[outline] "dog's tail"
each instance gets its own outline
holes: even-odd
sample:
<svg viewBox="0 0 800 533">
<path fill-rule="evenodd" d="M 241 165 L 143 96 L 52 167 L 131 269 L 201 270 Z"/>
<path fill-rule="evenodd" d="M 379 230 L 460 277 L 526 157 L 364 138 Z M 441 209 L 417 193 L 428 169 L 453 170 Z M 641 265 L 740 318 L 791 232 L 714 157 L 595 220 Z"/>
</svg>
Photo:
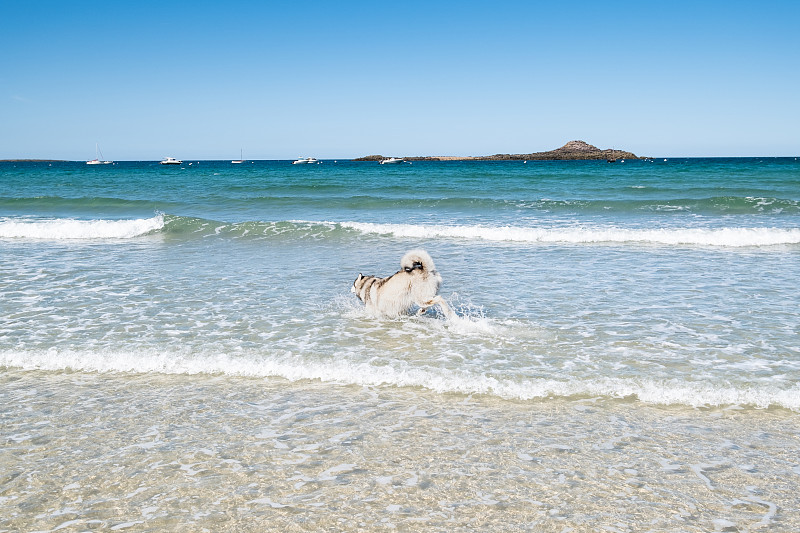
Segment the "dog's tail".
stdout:
<svg viewBox="0 0 800 533">
<path fill-rule="evenodd" d="M 428 253 L 421 249 L 416 249 L 408 252 L 401 258 L 401 269 L 410 272 L 416 269 L 420 269 L 424 273 L 433 273 L 436 269 L 432 259 Z"/>
</svg>

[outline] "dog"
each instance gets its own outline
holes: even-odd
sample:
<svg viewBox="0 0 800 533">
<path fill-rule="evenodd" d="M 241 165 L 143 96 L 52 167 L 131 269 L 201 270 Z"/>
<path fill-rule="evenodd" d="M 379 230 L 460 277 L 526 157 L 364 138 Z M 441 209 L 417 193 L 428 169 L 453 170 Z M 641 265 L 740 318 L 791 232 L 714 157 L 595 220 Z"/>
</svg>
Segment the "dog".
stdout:
<svg viewBox="0 0 800 533">
<path fill-rule="evenodd" d="M 373 313 L 393 317 L 408 314 L 414 305 L 419 307 L 417 315 L 424 314 L 430 306 L 438 305 L 447 319 L 452 318 L 455 314 L 447 303 L 438 293 L 442 280 L 429 254 L 423 250 L 418 249 L 407 252 L 401 259 L 401 269 L 394 274 L 384 278 L 373 276 L 365 276 L 360 273 L 350 289 L 365 305 L 367 310 Z"/>
</svg>

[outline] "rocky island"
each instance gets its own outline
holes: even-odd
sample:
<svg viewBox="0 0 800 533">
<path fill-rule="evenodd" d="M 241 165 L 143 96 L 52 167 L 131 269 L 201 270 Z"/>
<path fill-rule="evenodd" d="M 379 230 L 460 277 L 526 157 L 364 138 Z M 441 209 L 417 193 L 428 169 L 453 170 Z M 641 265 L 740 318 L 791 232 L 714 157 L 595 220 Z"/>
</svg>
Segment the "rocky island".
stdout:
<svg viewBox="0 0 800 533">
<path fill-rule="evenodd" d="M 640 159 L 636 155 L 630 152 L 616 149 L 608 149 L 602 150 L 581 140 L 575 140 L 567 143 L 563 146 L 554 150 L 543 152 L 537 152 L 525 154 L 499 154 L 487 156 L 422 156 L 404 157 L 408 161 L 472 161 L 535 160 L 603 160 Z M 355 159 L 353 161 L 379 161 L 386 158 L 380 155 L 371 155 Z"/>
</svg>

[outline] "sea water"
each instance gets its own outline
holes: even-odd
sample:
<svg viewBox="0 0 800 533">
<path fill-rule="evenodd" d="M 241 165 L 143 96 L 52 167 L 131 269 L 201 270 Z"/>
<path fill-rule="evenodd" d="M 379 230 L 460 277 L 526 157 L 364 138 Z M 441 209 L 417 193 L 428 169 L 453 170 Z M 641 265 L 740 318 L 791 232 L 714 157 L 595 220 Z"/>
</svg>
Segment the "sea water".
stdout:
<svg viewBox="0 0 800 533">
<path fill-rule="evenodd" d="M 288 161 L 186 162 L 179 167 L 136 161 L 89 167 L 81 162 L 0 164 L 0 531 L 111 530 L 140 531 L 316 531 L 320 530 L 553 531 L 792 531 L 800 529 L 800 162 L 793 158 L 663 159 L 617 162 L 418 162 L 395 165 L 333 161 L 299 166 Z M 348 289 L 359 273 L 386 276 L 397 271 L 402 254 L 417 246 L 428 250 L 444 280 L 441 293 L 459 315 L 449 321 L 435 308 L 420 316 L 389 319 L 369 315 Z"/>
</svg>

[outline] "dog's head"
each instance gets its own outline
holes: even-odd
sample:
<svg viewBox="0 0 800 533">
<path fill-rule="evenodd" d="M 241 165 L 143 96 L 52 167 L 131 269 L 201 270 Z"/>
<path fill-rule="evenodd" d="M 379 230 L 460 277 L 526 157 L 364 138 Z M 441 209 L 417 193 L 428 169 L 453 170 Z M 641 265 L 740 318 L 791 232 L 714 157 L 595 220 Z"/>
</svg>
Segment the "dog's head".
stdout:
<svg viewBox="0 0 800 533">
<path fill-rule="evenodd" d="M 351 292 L 357 294 L 359 293 L 359 289 L 363 284 L 364 277 L 362 273 L 359 273 L 358 277 L 356 279 L 351 287 Z"/>
<path fill-rule="evenodd" d="M 360 290 L 364 287 L 364 281 L 367 277 L 359 272 L 358 276 L 353 283 L 352 287 L 350 287 L 350 291 L 357 296 L 359 300 L 364 300 L 363 295 Z"/>
</svg>

